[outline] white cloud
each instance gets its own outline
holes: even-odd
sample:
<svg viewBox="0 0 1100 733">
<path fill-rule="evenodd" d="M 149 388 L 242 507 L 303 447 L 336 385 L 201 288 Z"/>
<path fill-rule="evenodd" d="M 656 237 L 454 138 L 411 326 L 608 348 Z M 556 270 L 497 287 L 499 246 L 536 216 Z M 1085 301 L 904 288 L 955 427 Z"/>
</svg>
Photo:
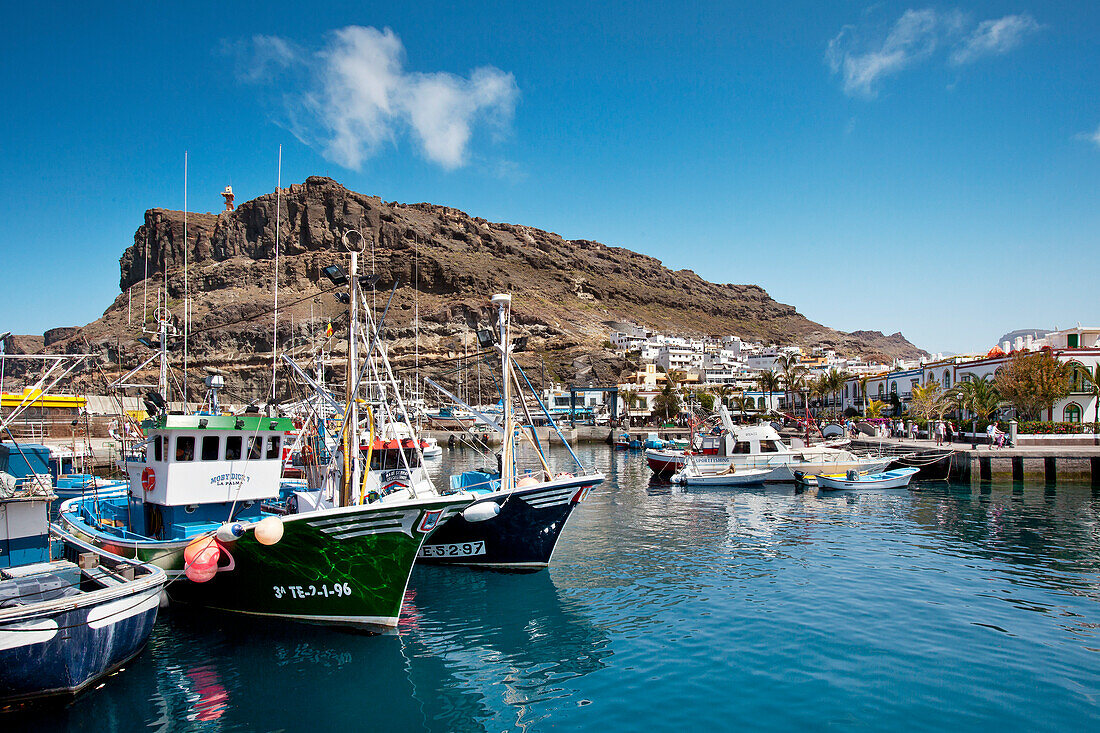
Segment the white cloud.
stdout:
<svg viewBox="0 0 1100 733">
<path fill-rule="evenodd" d="M 1090 133 L 1085 133 L 1078 136 L 1093 143 L 1100 149 L 1100 125 L 1094 132 Z"/>
<path fill-rule="evenodd" d="M 299 139 L 318 147 L 328 159 L 357 170 L 386 143 L 396 143 L 401 135 L 410 135 L 426 158 L 449 170 L 460 167 L 468 161 L 470 142 L 476 126 L 482 123 L 501 129 L 510 124 L 519 93 L 513 75 L 491 66 L 475 68 L 467 78 L 444 72 L 422 73 L 406 71 L 404 45 L 391 29 L 350 26 L 334 31 L 326 48 L 308 56 L 278 37 L 253 38 L 248 72 L 243 76 L 250 81 L 287 82 L 280 77 L 292 75 L 296 65 L 308 68 L 305 79 L 290 80 L 291 90 L 283 99 L 289 127 Z"/>
<path fill-rule="evenodd" d="M 938 12 L 929 8 L 919 10 L 909 9 L 885 32 L 874 33 L 872 29 L 847 25 L 828 44 L 825 59 L 832 72 L 842 77 L 844 92 L 850 96 L 875 97 L 883 79 L 931 59 L 938 50 L 956 44 L 950 55 L 952 63 L 960 65 L 985 56 L 1004 54 L 1019 46 L 1025 36 L 1041 28 L 1030 15 L 1011 15 L 995 20 L 984 20 L 965 35 L 972 22 L 965 13 L 955 10 Z"/>
<path fill-rule="evenodd" d="M 935 11 L 930 9 L 918 10 L 909 9 L 899 18 L 883 40 L 862 53 L 855 52 L 857 29 L 848 25 L 830 41 L 825 58 L 834 73 L 841 73 L 844 81 L 844 92 L 850 95 L 874 96 L 876 92 L 876 82 L 882 78 L 897 73 L 929 55 L 935 50 L 938 40 L 940 23 Z"/>
<path fill-rule="evenodd" d="M 996 20 L 988 20 L 981 22 L 973 32 L 963 40 L 951 55 L 951 61 L 956 64 L 965 64 L 986 56 L 1002 55 L 1018 47 L 1027 35 L 1038 30 L 1040 26 L 1029 14 L 1009 15 Z"/>
</svg>

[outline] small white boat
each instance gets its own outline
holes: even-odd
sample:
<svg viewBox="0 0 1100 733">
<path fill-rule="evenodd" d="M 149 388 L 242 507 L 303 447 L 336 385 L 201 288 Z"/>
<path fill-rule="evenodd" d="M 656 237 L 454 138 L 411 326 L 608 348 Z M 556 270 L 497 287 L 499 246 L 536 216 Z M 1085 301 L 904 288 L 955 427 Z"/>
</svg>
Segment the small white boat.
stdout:
<svg viewBox="0 0 1100 733">
<path fill-rule="evenodd" d="M 920 468 L 908 467 L 873 473 L 861 473 L 851 470 L 844 474 L 817 475 L 817 484 L 820 489 L 831 490 L 856 489 L 889 489 L 906 487 Z"/>
<path fill-rule="evenodd" d="M 424 458 L 436 458 L 441 456 L 443 451 L 436 438 L 432 437 L 426 437 L 422 436 L 420 439 L 421 445 L 421 451 Z"/>
<path fill-rule="evenodd" d="M 781 469 L 775 468 L 737 469 L 732 465 L 724 470 L 712 471 L 702 470 L 689 464 L 672 476 L 671 482 L 691 486 L 731 486 L 754 485 L 776 480 L 775 475 Z"/>
</svg>

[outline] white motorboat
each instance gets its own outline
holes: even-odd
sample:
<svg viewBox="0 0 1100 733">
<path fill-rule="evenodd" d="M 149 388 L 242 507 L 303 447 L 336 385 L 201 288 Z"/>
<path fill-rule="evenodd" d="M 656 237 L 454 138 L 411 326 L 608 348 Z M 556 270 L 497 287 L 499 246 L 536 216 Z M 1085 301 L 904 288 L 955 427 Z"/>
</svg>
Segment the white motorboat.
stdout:
<svg viewBox="0 0 1100 733">
<path fill-rule="evenodd" d="M 776 469 L 766 481 L 790 482 L 794 480 L 796 470 L 808 474 L 843 473 L 849 470 L 872 472 L 884 470 L 896 456 L 860 456 L 845 448 L 847 440 L 831 441 L 822 445 L 799 447 L 785 443 L 772 425 L 734 426 L 724 405 L 719 411 L 724 430 L 722 434 L 697 436 L 691 450 L 646 450 L 646 457 L 651 468 L 658 476 L 674 473 L 693 463 L 700 471 L 721 472 L 732 466 L 738 471 L 753 469 Z"/>
<path fill-rule="evenodd" d="M 850 470 L 844 474 L 820 475 L 816 476 L 819 489 L 828 490 L 861 489 L 889 489 L 906 487 L 920 468 L 907 467 L 886 471 L 861 473 L 854 470 Z"/>
</svg>

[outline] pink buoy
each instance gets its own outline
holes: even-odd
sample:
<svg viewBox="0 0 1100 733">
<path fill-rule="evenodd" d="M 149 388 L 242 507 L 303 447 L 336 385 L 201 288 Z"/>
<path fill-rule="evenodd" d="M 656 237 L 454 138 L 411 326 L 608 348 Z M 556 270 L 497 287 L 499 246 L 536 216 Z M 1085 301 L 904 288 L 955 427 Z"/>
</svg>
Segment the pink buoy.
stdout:
<svg viewBox="0 0 1100 733">
<path fill-rule="evenodd" d="M 221 551 L 214 537 L 210 536 L 204 536 L 195 539 L 188 544 L 184 551 L 185 566 L 184 571 L 188 579 L 198 583 L 210 581 L 217 572 Z"/>
</svg>

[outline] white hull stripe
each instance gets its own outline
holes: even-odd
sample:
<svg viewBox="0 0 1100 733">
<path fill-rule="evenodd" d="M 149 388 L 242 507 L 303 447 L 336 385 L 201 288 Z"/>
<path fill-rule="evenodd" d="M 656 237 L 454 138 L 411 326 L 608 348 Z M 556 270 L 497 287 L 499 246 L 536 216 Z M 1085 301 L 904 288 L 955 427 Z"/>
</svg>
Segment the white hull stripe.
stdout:
<svg viewBox="0 0 1100 733">
<path fill-rule="evenodd" d="M 332 539 L 340 540 L 344 540 L 362 536 L 400 532 L 407 534 L 400 525 L 392 526 L 372 528 L 332 535 Z"/>
<path fill-rule="evenodd" d="M 546 490 L 520 496 L 524 501 L 536 501 L 549 498 L 554 498 L 561 495 L 570 495 L 575 492 L 576 487 L 566 487 L 562 488 L 556 488 L 552 490 Z"/>
<path fill-rule="evenodd" d="M 575 487 L 530 497 L 523 497 L 523 500 L 532 506 L 539 507 L 554 505 L 568 502 L 576 492 Z"/>
<path fill-rule="evenodd" d="M 43 619 L 35 621 L 7 624 L 0 629 L 0 651 L 38 644 L 51 640 L 58 633 L 58 623 L 52 619 Z"/>
<path fill-rule="evenodd" d="M 87 621 L 90 628 L 95 629 L 107 627 L 134 616 L 145 613 L 158 607 L 159 603 L 159 593 L 152 593 L 142 598 L 123 598 L 97 606 L 90 610 Z"/>
<path fill-rule="evenodd" d="M 569 504 L 571 500 L 571 495 L 568 496 L 542 500 L 537 502 L 529 502 L 529 505 L 535 508 L 544 508 L 550 506 Z"/>
<path fill-rule="evenodd" d="M 340 524 L 355 524 L 367 522 L 374 522 L 382 520 L 391 520 L 400 522 L 405 515 L 407 511 L 388 511 L 384 512 L 371 513 L 358 516 L 342 516 L 333 518 L 316 520 L 307 522 L 311 527 L 321 527 Z"/>
<path fill-rule="evenodd" d="M 400 528 L 404 522 L 399 518 L 383 520 L 359 522 L 321 528 L 322 532 L 328 534 L 338 534 L 348 531 L 369 528 Z"/>
</svg>

